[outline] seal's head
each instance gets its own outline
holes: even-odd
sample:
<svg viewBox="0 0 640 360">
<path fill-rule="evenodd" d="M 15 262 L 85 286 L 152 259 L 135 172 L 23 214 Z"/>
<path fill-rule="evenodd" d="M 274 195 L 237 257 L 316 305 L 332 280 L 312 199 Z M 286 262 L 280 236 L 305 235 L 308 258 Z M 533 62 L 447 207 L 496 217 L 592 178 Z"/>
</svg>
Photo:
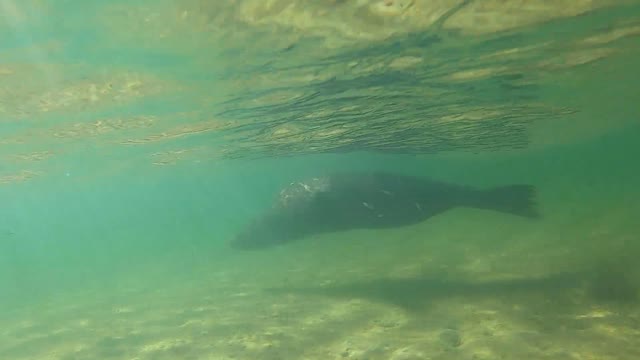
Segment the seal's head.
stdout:
<svg viewBox="0 0 640 360">
<path fill-rule="evenodd" d="M 296 182 L 292 183 L 281 191 L 277 200 L 268 212 L 251 223 L 230 243 L 231 247 L 237 249 L 261 249 L 293 241 L 307 235 L 317 222 L 317 196 L 329 190 L 328 180 L 324 178 L 314 178 L 306 182 Z"/>
</svg>

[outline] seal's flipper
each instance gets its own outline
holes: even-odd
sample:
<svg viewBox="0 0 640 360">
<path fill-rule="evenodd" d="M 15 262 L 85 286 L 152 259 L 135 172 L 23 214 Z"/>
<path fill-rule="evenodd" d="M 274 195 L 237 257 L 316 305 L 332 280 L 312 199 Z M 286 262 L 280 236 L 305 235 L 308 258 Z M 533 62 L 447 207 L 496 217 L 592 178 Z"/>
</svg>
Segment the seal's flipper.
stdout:
<svg viewBox="0 0 640 360">
<path fill-rule="evenodd" d="M 471 201 L 470 206 L 502 212 L 524 217 L 533 218 L 539 217 L 535 200 L 537 191 L 535 187 L 531 185 L 520 185 L 518 184 L 498 187 L 478 192 Z"/>
</svg>

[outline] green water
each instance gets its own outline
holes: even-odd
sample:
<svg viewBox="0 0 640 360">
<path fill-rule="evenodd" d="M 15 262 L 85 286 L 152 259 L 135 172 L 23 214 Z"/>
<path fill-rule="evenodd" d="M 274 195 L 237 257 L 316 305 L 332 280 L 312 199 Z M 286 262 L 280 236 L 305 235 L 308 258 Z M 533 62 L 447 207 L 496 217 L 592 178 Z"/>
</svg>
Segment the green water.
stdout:
<svg viewBox="0 0 640 360">
<path fill-rule="evenodd" d="M 0 198 L 0 359 L 584 359 L 635 359 L 640 357 L 640 221 L 640 165 L 640 90 L 640 5 L 630 1 L 558 6 L 555 12 L 536 8 L 513 10 L 487 1 L 484 10 L 473 7 L 478 2 L 442 2 L 439 21 L 428 23 L 429 2 L 395 2 L 378 10 L 378 2 L 237 1 L 215 6 L 206 1 L 65 2 L 0 0 L 0 35 L 7 39 L 0 47 L 0 157 Z M 455 208 L 415 225 L 382 230 L 364 229 L 325 234 L 259 251 L 232 250 L 227 243 L 254 217 L 267 210 L 283 186 L 298 179 L 344 170 L 381 170 L 482 187 L 519 183 L 535 185 L 541 218 L 532 220 L 479 209 Z M 470 21 L 481 13 L 491 21 Z"/>
</svg>

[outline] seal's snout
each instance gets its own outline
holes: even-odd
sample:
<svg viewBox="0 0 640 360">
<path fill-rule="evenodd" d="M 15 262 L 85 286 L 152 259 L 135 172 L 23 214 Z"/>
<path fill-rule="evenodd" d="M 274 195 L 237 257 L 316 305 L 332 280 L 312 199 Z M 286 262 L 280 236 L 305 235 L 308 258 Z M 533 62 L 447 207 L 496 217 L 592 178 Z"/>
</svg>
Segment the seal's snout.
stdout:
<svg viewBox="0 0 640 360">
<path fill-rule="evenodd" d="M 232 249 L 239 250 L 245 250 L 255 248 L 255 243 L 257 242 L 255 239 L 255 234 L 253 230 L 252 231 L 253 226 L 250 226 L 249 228 L 236 235 L 230 242 L 229 245 Z"/>
<path fill-rule="evenodd" d="M 298 233 L 292 230 L 297 228 L 288 217 L 269 216 L 260 218 L 249 225 L 232 240 L 230 246 L 235 249 L 242 250 L 264 249 L 280 245 L 298 237 Z"/>
<path fill-rule="evenodd" d="M 243 234 L 236 237 L 229 243 L 230 247 L 231 248 L 235 250 L 248 250 L 252 249 L 259 248 L 259 246 L 256 246 L 256 242 L 254 241 L 250 241 L 252 240 Z"/>
<path fill-rule="evenodd" d="M 230 242 L 230 247 L 237 250 L 248 250 L 265 248 L 272 245 L 272 241 L 273 229 L 262 219 L 258 219 L 249 225 Z"/>
</svg>

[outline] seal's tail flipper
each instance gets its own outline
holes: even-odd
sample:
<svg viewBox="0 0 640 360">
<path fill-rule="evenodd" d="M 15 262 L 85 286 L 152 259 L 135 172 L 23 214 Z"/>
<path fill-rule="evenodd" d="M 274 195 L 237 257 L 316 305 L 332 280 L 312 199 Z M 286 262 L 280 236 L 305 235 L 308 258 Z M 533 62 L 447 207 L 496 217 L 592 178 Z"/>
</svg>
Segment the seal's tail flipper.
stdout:
<svg viewBox="0 0 640 360">
<path fill-rule="evenodd" d="M 479 208 L 483 208 L 530 218 L 535 218 L 539 217 L 535 200 L 536 196 L 536 188 L 531 185 L 518 185 L 520 184 L 497 187 L 480 192 L 473 205 Z"/>
</svg>

